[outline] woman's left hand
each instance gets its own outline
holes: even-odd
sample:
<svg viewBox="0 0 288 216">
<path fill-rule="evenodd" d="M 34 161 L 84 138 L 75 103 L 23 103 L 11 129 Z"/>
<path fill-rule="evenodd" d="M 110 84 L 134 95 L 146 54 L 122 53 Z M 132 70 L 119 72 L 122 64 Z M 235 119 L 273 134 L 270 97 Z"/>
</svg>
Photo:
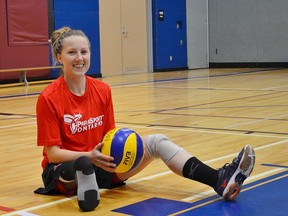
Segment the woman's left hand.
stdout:
<svg viewBox="0 0 288 216">
<path fill-rule="evenodd" d="M 115 172 L 116 165 L 117 164 L 113 163 L 114 158 L 110 156 L 105 155 L 101 153 L 101 149 L 103 146 L 103 142 L 102 142 L 97 145 L 96 146 L 90 153 L 91 153 L 91 155 L 90 159 L 92 163 L 98 167 L 99 167 L 105 170 L 106 171 L 111 172 Z"/>
</svg>

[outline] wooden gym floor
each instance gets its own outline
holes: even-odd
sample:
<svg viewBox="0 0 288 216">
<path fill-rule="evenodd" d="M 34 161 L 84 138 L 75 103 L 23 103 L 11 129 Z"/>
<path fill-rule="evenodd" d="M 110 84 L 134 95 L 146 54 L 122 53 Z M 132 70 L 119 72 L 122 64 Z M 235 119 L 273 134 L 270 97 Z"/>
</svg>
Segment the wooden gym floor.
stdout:
<svg viewBox="0 0 288 216">
<path fill-rule="evenodd" d="M 210 187 L 180 177 L 170 172 L 160 160 L 153 161 L 144 171 L 127 181 L 127 185 L 111 190 L 101 190 L 101 202 L 95 211 L 84 214 L 87 215 L 216 215 L 286 215 L 288 208 L 286 203 L 288 191 L 288 69 L 264 69 L 243 68 L 239 69 L 207 69 L 175 72 L 126 75 L 101 78 L 112 87 L 117 127 L 128 127 L 135 130 L 141 135 L 156 133 L 162 133 L 212 167 L 218 168 L 231 161 L 246 143 L 254 146 L 256 154 L 256 164 L 252 175 L 245 182 L 242 192 L 234 202 L 224 202 Z M 41 148 L 36 146 L 36 127 L 35 106 L 38 95 L 48 83 L 31 84 L 27 86 L 0 86 L 0 165 L 0 215 L 82 215 L 78 208 L 76 197 L 52 196 L 35 195 L 32 191 L 41 186 Z"/>
</svg>

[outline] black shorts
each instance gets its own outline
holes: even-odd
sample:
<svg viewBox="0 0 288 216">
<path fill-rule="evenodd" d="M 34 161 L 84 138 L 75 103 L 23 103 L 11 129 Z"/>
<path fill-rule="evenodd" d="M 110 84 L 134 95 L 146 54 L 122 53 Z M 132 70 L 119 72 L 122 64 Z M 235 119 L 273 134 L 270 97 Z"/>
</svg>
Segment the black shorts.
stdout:
<svg viewBox="0 0 288 216">
<path fill-rule="evenodd" d="M 51 195 L 54 194 L 63 194 L 63 188 L 59 188 L 59 183 L 60 169 L 56 169 L 63 164 L 58 164 L 48 163 L 44 170 L 43 169 L 42 178 L 44 184 L 44 188 L 39 188 L 34 191 L 34 193 L 39 194 Z M 95 172 L 97 183 L 99 188 L 103 188 L 110 189 L 126 184 L 122 181 L 118 180 L 114 173 L 110 173 L 94 165 L 93 166 Z M 76 194 L 76 189 L 72 191 L 68 191 L 64 192 L 65 195 L 70 194 L 68 195 Z"/>
</svg>

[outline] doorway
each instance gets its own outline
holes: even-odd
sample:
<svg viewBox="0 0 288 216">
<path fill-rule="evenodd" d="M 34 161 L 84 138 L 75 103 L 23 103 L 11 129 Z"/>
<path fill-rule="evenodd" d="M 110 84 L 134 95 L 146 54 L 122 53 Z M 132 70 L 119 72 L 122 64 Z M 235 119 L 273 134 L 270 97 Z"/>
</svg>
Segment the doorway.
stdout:
<svg viewBox="0 0 288 216">
<path fill-rule="evenodd" d="M 101 72 L 104 76 L 109 75 L 118 75 L 134 73 L 141 73 L 149 71 L 148 70 L 147 36 L 148 38 L 147 29 L 147 6 L 145 0 L 122 0 L 118 1 L 112 0 L 99 0 L 100 22 L 101 66 Z"/>
</svg>

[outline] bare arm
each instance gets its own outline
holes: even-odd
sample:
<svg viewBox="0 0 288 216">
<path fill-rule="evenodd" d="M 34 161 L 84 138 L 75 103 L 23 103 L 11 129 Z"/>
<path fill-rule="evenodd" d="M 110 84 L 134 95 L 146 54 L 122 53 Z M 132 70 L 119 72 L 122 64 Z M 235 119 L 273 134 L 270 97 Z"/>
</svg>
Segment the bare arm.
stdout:
<svg viewBox="0 0 288 216">
<path fill-rule="evenodd" d="M 60 146 L 45 146 L 45 150 L 49 160 L 49 162 L 54 163 L 61 163 L 75 160 L 81 156 L 85 156 L 89 158 L 93 164 L 109 172 L 114 172 L 115 170 L 116 164 L 115 164 L 110 161 L 114 161 L 113 157 L 108 156 L 104 155 L 100 152 L 100 150 L 103 145 L 103 143 L 99 143 L 93 150 L 89 152 L 80 152 L 63 149 L 60 148 Z"/>
</svg>

